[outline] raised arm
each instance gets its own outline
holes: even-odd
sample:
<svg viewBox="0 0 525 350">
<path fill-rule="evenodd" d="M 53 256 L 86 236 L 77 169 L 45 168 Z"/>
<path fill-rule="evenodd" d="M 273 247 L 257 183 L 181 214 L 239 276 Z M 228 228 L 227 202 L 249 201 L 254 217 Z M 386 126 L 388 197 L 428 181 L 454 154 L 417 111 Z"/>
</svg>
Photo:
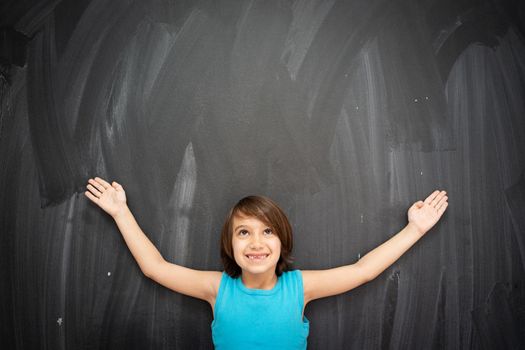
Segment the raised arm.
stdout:
<svg viewBox="0 0 525 350">
<path fill-rule="evenodd" d="M 213 308 L 222 272 L 214 271 L 201 271 L 187 268 L 166 261 L 157 249 L 142 231 L 127 205 L 125 192 L 122 186 L 115 182 L 111 184 L 100 178 L 96 177 L 95 179 L 89 179 L 85 195 L 92 201 L 113 217 L 128 247 L 144 275 L 164 286 L 177 292 L 208 301 Z"/>
<path fill-rule="evenodd" d="M 409 224 L 394 236 L 367 254 L 357 262 L 353 264 L 325 270 L 308 270 L 302 271 L 305 297 L 305 305 L 312 300 L 343 293 L 359 286 L 375 278 L 391 265 L 437 223 L 445 211 L 448 205 L 446 191 L 435 191 L 423 201 L 419 201 L 413 204 L 408 211 Z"/>
</svg>

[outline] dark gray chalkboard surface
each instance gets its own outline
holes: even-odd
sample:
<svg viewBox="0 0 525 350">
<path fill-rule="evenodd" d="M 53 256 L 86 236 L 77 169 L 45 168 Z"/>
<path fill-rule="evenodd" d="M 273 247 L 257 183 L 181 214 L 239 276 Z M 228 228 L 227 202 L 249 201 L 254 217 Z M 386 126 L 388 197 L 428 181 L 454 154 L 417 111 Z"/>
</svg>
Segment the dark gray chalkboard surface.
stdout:
<svg viewBox="0 0 525 350">
<path fill-rule="evenodd" d="M 115 0 L 23 1 L 7 0 L 0 4 L 0 310 L 0 348 L 9 349 L 212 349 L 210 325 L 213 316 L 207 303 L 172 292 L 143 277 L 112 220 L 82 195 L 88 178 L 98 176 L 124 184 L 130 206 L 145 232 L 168 260 L 197 269 L 220 270 L 219 231 L 227 210 L 240 198 L 253 193 L 269 196 L 281 205 L 294 225 L 296 269 L 321 269 L 352 263 L 406 225 L 407 207 L 437 187 L 448 190 L 450 207 L 438 225 L 380 277 L 350 292 L 310 303 L 305 312 L 311 323 L 308 349 L 516 349 L 525 347 L 525 9 L 523 1 L 397 1 L 354 0 L 240 1 L 131 1 Z"/>
</svg>

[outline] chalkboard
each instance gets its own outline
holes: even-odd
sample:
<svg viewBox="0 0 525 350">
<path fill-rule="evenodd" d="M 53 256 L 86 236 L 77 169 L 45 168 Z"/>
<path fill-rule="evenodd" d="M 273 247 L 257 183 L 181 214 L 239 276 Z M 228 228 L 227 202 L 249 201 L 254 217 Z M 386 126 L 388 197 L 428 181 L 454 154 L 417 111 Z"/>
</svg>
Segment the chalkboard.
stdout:
<svg viewBox="0 0 525 350">
<path fill-rule="evenodd" d="M 258 194 L 273 198 L 286 212 L 294 228 L 294 269 L 323 269 L 352 263 L 404 227 L 408 207 L 435 189 L 446 189 L 451 206 L 436 227 L 378 278 L 350 292 L 310 303 L 304 312 L 311 322 L 308 349 L 515 349 L 525 347 L 525 4 L 518 1 L 365 1 L 361 0 L 233 1 L 145 1 L 93 0 L 89 1 L 5 1 L 0 7 L 0 274 L 0 347 L 4 349 L 212 349 L 210 305 L 200 300 L 174 293 L 143 276 L 112 220 L 83 195 L 88 178 L 98 176 L 123 184 L 136 219 L 167 260 L 195 269 L 220 270 L 219 236 L 224 217 L 233 204 L 245 195 Z"/>
</svg>

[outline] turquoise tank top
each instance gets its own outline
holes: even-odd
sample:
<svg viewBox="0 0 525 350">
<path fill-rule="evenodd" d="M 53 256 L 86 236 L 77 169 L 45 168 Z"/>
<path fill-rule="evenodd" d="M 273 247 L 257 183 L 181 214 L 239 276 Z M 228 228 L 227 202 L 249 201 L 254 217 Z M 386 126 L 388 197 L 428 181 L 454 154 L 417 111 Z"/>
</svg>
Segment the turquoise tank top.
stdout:
<svg viewBox="0 0 525 350">
<path fill-rule="evenodd" d="M 223 272 L 214 309 L 214 319 L 211 324 L 213 342 L 216 350 L 251 349 L 302 349 L 306 349 L 309 330 L 309 322 L 306 317 L 302 318 L 302 313 L 304 302 L 304 294 L 301 270 L 294 270 L 281 273 L 276 284 L 271 290 L 253 289 L 245 287 L 240 277 L 234 278 Z"/>
</svg>

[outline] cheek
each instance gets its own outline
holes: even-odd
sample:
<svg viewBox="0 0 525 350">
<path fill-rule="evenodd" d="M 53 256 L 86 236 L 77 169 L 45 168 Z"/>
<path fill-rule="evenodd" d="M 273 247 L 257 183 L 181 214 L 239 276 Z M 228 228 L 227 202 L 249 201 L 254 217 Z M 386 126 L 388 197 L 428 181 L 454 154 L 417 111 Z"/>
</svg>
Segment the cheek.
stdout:
<svg viewBox="0 0 525 350">
<path fill-rule="evenodd" d="M 232 243 L 232 247 L 234 256 L 242 255 L 242 253 L 244 249 L 242 242 L 237 241 L 233 241 Z"/>
<path fill-rule="evenodd" d="M 242 251 L 238 246 L 234 245 L 233 246 L 233 258 L 235 262 L 239 265 L 242 261 Z"/>
<path fill-rule="evenodd" d="M 273 245 L 272 247 L 274 252 L 280 253 L 277 255 L 280 255 L 281 251 L 281 243 L 280 241 L 276 241 Z"/>
</svg>

